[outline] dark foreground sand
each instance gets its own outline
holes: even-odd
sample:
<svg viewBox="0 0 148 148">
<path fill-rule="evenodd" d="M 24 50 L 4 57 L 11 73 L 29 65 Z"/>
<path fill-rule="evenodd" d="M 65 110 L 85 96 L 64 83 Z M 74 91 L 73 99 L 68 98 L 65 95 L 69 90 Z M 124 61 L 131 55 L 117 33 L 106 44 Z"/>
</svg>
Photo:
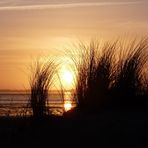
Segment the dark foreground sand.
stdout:
<svg viewBox="0 0 148 148">
<path fill-rule="evenodd" d="M 30 118 L 10 118 L 6 117 L 0 118 L 0 148 L 9 147 L 17 147 L 24 148 L 33 147 L 31 148 L 40 147 L 42 148 L 47 147 L 55 148 L 54 147 L 87 147 L 128 147 L 126 146 L 133 147 L 148 147 L 147 113 L 143 107 L 139 108 L 135 107 L 131 109 L 132 107 L 121 110 L 117 109 L 107 109 L 97 114 L 86 113 L 84 114 L 82 113 L 80 114 L 75 111 L 67 113 L 62 117 L 46 117 L 43 119 L 37 120 Z"/>
</svg>

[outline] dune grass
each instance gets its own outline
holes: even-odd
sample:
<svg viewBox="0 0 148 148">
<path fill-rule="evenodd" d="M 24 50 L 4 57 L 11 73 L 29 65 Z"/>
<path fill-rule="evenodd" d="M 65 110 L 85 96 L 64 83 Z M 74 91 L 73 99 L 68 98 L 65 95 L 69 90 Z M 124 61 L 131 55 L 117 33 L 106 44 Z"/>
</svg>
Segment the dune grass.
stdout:
<svg viewBox="0 0 148 148">
<path fill-rule="evenodd" d="M 111 84 L 112 80 L 111 78 L 113 63 L 112 64 L 115 54 L 114 56 L 114 51 L 116 43 L 112 44 L 106 42 L 103 46 L 96 41 L 91 41 L 90 45 L 86 46 L 82 43 L 79 44 L 77 48 L 72 50 L 69 52 L 70 57 L 73 62 L 74 68 L 76 72 L 76 80 L 75 84 L 76 88 L 74 93 L 76 97 L 77 101 L 77 108 L 84 109 L 92 110 L 92 111 L 97 109 L 100 105 L 106 101 L 107 97 L 109 94 L 109 88 Z"/>
<path fill-rule="evenodd" d="M 54 61 L 55 60 L 50 59 L 45 62 L 46 61 L 41 61 L 41 59 L 39 59 L 33 64 L 31 70 L 32 74 L 30 80 L 31 95 L 30 102 L 33 113 L 33 116 L 38 118 L 42 117 L 47 114 L 48 106 L 47 107 L 48 102 L 49 90 L 50 90 L 52 85 L 54 81 L 54 75 L 56 71 L 56 65 Z"/>
<path fill-rule="evenodd" d="M 137 97 L 140 93 L 141 90 L 143 92 L 144 90 L 142 89 L 144 85 L 143 81 L 143 77 L 144 77 L 147 75 L 143 72 L 146 67 L 146 66 L 148 59 L 148 40 L 146 39 L 142 39 L 144 40 L 140 40 L 137 44 L 135 41 L 130 42 L 129 45 L 124 48 L 122 46 L 120 52 L 122 52 L 117 63 L 117 68 L 115 74 L 115 82 L 113 88 L 114 92 L 114 96 L 112 97 L 120 98 L 119 101 L 127 103 L 131 101 Z"/>
<path fill-rule="evenodd" d="M 114 101 L 120 106 L 124 101 L 128 105 L 132 99 L 136 98 L 139 94 L 140 90 L 144 93 L 143 87 L 144 83 L 142 81 L 144 74 L 144 69 L 146 68 L 146 64 L 148 60 L 148 39 L 144 39 L 139 41 L 132 41 L 127 44 L 123 44 L 123 43 L 119 41 L 112 42 L 107 42 L 102 45 L 100 45 L 98 41 L 92 41 L 89 45 L 85 45 L 81 43 L 74 49 L 69 51 L 70 58 L 73 62 L 74 68 L 76 72 L 76 76 L 75 89 L 74 95 L 76 96 L 77 106 L 78 109 L 84 109 L 88 111 L 98 110 L 102 106 L 107 104 L 110 102 Z M 147 92 L 148 90 L 144 91 Z"/>
<path fill-rule="evenodd" d="M 73 93 L 73 97 L 75 98 L 77 105 L 77 109 L 84 110 L 90 112 L 95 112 L 99 110 L 104 106 L 111 104 L 117 104 L 117 106 L 132 104 L 134 100 L 143 96 L 146 98 L 148 90 L 147 72 L 148 58 L 148 41 L 146 38 L 139 41 L 135 40 L 128 43 L 124 43 L 120 41 L 111 42 L 99 43 L 99 41 L 93 41 L 88 45 L 81 43 L 76 46 L 71 50 L 67 50 L 66 52 L 73 63 L 72 68 L 75 73 L 75 89 Z M 38 117 L 44 116 L 47 112 L 47 108 L 49 92 L 51 86 L 55 80 L 55 76 L 57 67 L 53 60 L 48 60 L 47 62 L 43 62 L 37 61 L 33 66 L 31 80 L 30 78 L 31 96 L 30 102 L 33 112 L 33 116 Z M 61 84 L 61 94 L 64 94 L 64 89 Z"/>
</svg>

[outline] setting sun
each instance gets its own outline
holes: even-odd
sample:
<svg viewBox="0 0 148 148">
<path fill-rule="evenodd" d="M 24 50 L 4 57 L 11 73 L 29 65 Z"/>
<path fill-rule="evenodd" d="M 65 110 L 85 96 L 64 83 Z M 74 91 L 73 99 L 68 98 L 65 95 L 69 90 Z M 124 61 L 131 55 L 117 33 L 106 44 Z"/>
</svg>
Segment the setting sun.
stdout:
<svg viewBox="0 0 148 148">
<path fill-rule="evenodd" d="M 64 88 L 69 90 L 70 89 L 74 88 L 73 87 L 74 81 L 74 73 L 67 67 L 69 66 L 62 66 L 62 68 L 60 70 L 60 74 L 61 82 Z"/>
<path fill-rule="evenodd" d="M 63 78 L 64 82 L 68 84 L 72 83 L 73 79 L 73 76 L 71 72 L 67 70 L 65 70 L 63 74 Z"/>
</svg>

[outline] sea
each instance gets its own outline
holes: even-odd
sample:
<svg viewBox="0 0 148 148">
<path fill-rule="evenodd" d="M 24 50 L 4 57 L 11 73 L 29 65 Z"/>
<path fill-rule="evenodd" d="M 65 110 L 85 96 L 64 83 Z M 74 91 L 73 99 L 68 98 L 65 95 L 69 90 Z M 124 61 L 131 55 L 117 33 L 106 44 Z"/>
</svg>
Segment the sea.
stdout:
<svg viewBox="0 0 148 148">
<path fill-rule="evenodd" d="M 10 92 L 0 92 L 0 116 L 7 116 L 5 117 L 12 116 L 31 116 L 32 114 L 32 110 L 30 106 L 30 94 L 29 92 L 19 91 L 12 91 Z M 66 111 L 68 111 L 64 108 L 64 104 L 67 103 L 68 103 L 72 106 L 71 107 L 70 109 L 76 106 L 75 100 L 73 99 L 70 91 L 64 93 L 64 98 L 60 93 L 56 92 L 52 92 L 48 97 L 48 102 L 47 106 L 48 110 L 47 109 L 47 114 L 51 114 L 55 115 L 60 116 Z"/>
</svg>

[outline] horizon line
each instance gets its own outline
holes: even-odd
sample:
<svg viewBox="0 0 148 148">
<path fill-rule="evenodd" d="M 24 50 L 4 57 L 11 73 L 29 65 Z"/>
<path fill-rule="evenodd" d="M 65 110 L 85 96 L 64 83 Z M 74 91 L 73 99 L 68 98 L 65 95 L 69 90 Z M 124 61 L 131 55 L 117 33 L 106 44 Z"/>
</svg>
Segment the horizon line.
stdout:
<svg viewBox="0 0 148 148">
<path fill-rule="evenodd" d="M 0 89 L 0 92 L 14 92 L 17 91 L 15 92 L 19 91 L 17 92 L 26 91 L 31 91 L 31 89 Z M 52 91 L 61 91 L 58 89 L 54 89 L 52 90 L 53 89 L 49 90 L 49 92 Z M 69 91 L 74 89 L 70 89 L 68 90 L 63 90 L 65 91 Z"/>
</svg>

